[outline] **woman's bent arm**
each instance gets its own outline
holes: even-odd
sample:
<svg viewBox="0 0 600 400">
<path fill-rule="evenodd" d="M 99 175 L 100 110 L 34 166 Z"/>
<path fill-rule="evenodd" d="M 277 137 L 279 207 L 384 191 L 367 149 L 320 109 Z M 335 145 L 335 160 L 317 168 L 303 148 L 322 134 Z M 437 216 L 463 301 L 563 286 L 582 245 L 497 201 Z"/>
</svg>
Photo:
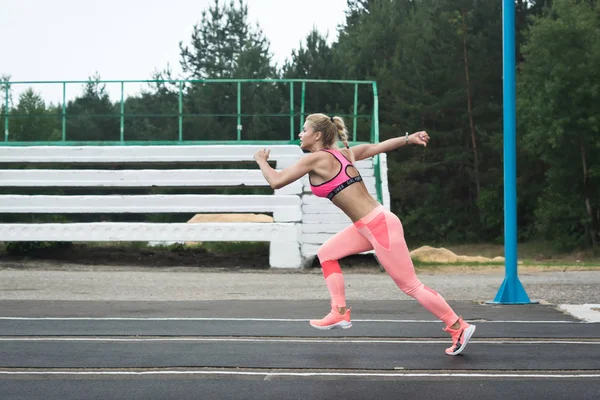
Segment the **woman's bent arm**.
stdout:
<svg viewBox="0 0 600 400">
<path fill-rule="evenodd" d="M 316 154 L 309 154 L 304 156 L 295 164 L 280 171 L 275 170 L 269 165 L 267 160 L 269 154 L 269 150 L 261 150 L 255 154 L 255 159 L 260 168 L 263 175 L 269 184 L 274 189 L 279 189 L 299 179 L 308 173 L 313 169 L 313 165 L 318 155 Z"/>
</svg>

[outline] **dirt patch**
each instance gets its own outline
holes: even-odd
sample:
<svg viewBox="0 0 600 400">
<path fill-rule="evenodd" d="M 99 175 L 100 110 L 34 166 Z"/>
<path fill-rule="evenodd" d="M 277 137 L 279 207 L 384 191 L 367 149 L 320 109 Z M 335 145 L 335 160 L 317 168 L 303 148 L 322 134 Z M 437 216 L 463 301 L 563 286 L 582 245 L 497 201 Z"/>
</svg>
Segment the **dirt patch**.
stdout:
<svg viewBox="0 0 600 400">
<path fill-rule="evenodd" d="M 225 222 L 241 222 L 264 223 L 273 223 L 274 221 L 273 217 L 267 215 L 261 214 L 197 214 L 186 222 L 188 223 L 212 223 L 216 222 L 220 223 Z M 199 242 L 185 242 L 186 245 L 191 246 L 202 244 Z"/>
<path fill-rule="evenodd" d="M 504 257 L 497 257 L 491 258 L 480 256 L 472 256 L 458 255 L 451 251 L 445 248 L 436 248 L 429 246 L 423 246 L 410 252 L 411 258 L 414 260 L 418 260 L 423 262 L 446 263 L 478 263 L 501 262 L 505 261 Z"/>
</svg>

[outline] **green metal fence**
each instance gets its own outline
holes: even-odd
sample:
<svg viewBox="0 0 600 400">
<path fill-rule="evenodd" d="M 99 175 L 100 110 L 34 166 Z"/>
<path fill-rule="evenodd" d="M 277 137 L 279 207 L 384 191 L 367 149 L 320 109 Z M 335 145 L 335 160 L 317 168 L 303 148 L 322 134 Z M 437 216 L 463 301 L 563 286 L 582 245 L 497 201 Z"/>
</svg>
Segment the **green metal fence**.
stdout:
<svg viewBox="0 0 600 400">
<path fill-rule="evenodd" d="M 79 116 L 67 113 L 67 86 L 87 84 L 92 81 L 36 81 L 2 82 L 5 100 L 2 115 L 4 122 L 4 140 L 0 141 L 0 145 L 33 145 L 42 143 L 46 145 L 89 145 L 173 144 L 191 144 L 191 140 L 186 140 L 183 125 L 186 118 L 218 115 L 214 114 L 184 112 L 184 101 L 186 94 L 186 89 L 193 85 L 217 84 L 222 83 L 235 84 L 237 89 L 235 113 L 222 113 L 217 116 L 235 118 L 237 123 L 236 143 L 242 142 L 242 118 L 258 115 L 244 113 L 242 105 L 242 84 L 275 84 L 286 85 L 289 90 L 289 109 L 284 113 L 272 113 L 259 115 L 263 117 L 288 117 L 290 131 L 289 142 L 294 142 L 306 116 L 313 112 L 327 112 L 323 110 L 307 109 L 307 84 L 352 86 L 353 90 L 353 103 L 349 112 L 335 114 L 345 117 L 350 133 L 352 142 L 379 142 L 377 88 L 374 81 L 290 79 L 208 79 L 204 80 L 101 80 L 92 82 L 100 84 L 120 84 L 119 112 L 112 114 L 86 114 L 85 118 L 98 117 L 112 117 L 119 118 L 119 140 L 105 141 L 70 141 L 67 126 L 67 119 Z M 178 135 L 177 140 L 158 141 L 160 140 L 136 141 L 128 140 L 125 128 L 127 119 L 140 116 L 128 113 L 125 106 L 125 89 L 127 84 L 168 84 L 177 88 L 177 113 L 149 113 L 144 116 L 159 118 L 178 118 Z M 25 141 L 11 140 L 11 127 L 10 120 L 16 118 L 29 118 L 37 116 L 32 114 L 22 115 L 11 112 L 9 101 L 11 88 L 30 87 L 34 85 L 60 85 L 62 89 L 62 99 L 60 116 L 61 124 L 60 140 L 40 141 L 35 140 Z M 359 118 L 371 120 L 368 140 L 358 140 L 357 129 Z M 369 89 L 369 98 L 359 98 L 359 91 L 362 87 Z M 359 104 L 370 106 L 367 113 L 359 113 Z"/>
<path fill-rule="evenodd" d="M 307 109 L 307 85 L 339 85 L 353 88 L 351 111 L 344 113 L 330 111 L 345 118 L 350 131 L 352 143 L 368 142 L 375 143 L 379 142 L 378 95 L 376 81 L 345 80 L 289 79 L 207 79 L 205 80 L 109 80 L 87 81 L 36 81 L 0 82 L 5 99 L 4 104 L 0 106 L 1 116 L 4 120 L 4 141 L 0 140 L 0 146 L 28 146 L 41 145 L 48 146 L 81 145 L 179 145 L 202 144 L 240 144 L 249 143 L 282 144 L 297 143 L 296 137 L 307 115 L 314 112 L 329 112 L 325 109 Z M 69 141 L 67 129 L 67 119 L 74 116 L 67 113 L 67 86 L 89 84 L 91 81 L 100 84 L 117 84 L 120 88 L 119 112 L 108 115 L 86 114 L 85 118 L 100 117 L 115 117 L 119 119 L 119 140 Z M 185 113 L 184 108 L 186 89 L 193 85 L 216 84 L 220 83 L 236 84 L 236 113 L 219 113 L 219 117 L 236 118 L 236 140 L 185 140 L 184 123 L 185 118 L 213 115 L 204 113 Z M 126 108 L 125 88 L 127 84 L 167 84 L 177 88 L 177 113 L 148 113 L 144 115 L 159 118 L 177 118 L 177 140 L 147 140 L 143 141 L 127 140 L 126 124 L 127 118 L 140 117 L 136 114 L 128 114 Z M 11 118 L 32 118 L 41 116 L 34 114 L 21 115 L 12 113 L 9 101 L 11 89 L 19 87 L 31 87 L 35 85 L 59 85 L 62 89 L 62 102 L 60 106 L 60 115 L 54 116 L 60 118 L 60 140 L 32 140 L 26 141 L 10 140 Z M 261 117 L 280 117 L 289 118 L 289 140 L 265 140 L 257 141 L 242 140 L 242 118 L 257 115 L 245 114 L 242 105 L 242 84 L 276 84 L 287 86 L 289 93 L 289 109 L 284 113 L 261 114 Z M 368 140 L 358 140 L 358 118 L 370 119 Z M 376 156 L 374 162 L 378 200 L 382 202 L 382 193 L 380 177 L 380 158 Z M 370 89 L 368 98 L 359 98 L 360 88 Z M 359 106 L 368 106 L 369 112 L 359 113 Z M 295 93 L 299 86 L 299 96 Z"/>
</svg>

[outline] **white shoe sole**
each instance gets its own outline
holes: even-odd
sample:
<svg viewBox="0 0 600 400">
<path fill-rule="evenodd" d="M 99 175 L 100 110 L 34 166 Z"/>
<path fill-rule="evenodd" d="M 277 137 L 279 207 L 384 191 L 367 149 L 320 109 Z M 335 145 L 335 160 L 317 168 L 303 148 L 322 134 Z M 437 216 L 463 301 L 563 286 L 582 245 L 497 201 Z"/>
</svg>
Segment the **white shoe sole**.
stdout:
<svg viewBox="0 0 600 400">
<path fill-rule="evenodd" d="M 470 339 L 474 333 L 476 329 L 476 325 L 470 325 L 464 332 L 462 339 L 462 344 L 460 348 L 456 351 L 452 353 L 446 353 L 446 354 L 454 356 L 459 354 L 464 351 Z"/>
<path fill-rule="evenodd" d="M 325 326 L 321 326 L 310 323 L 311 326 L 317 329 L 322 330 L 327 330 L 339 328 L 343 329 L 347 329 L 352 327 L 352 322 L 346 321 L 344 320 L 332 325 Z"/>
</svg>

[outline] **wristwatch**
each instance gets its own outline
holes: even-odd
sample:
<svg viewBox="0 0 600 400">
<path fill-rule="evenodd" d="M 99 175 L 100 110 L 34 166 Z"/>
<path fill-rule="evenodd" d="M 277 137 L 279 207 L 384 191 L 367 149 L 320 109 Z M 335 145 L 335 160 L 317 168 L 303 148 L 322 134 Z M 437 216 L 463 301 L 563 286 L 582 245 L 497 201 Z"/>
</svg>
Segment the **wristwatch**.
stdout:
<svg viewBox="0 0 600 400">
<path fill-rule="evenodd" d="M 407 131 L 405 134 L 406 143 L 408 144 L 409 142 L 409 134 Z"/>
</svg>

